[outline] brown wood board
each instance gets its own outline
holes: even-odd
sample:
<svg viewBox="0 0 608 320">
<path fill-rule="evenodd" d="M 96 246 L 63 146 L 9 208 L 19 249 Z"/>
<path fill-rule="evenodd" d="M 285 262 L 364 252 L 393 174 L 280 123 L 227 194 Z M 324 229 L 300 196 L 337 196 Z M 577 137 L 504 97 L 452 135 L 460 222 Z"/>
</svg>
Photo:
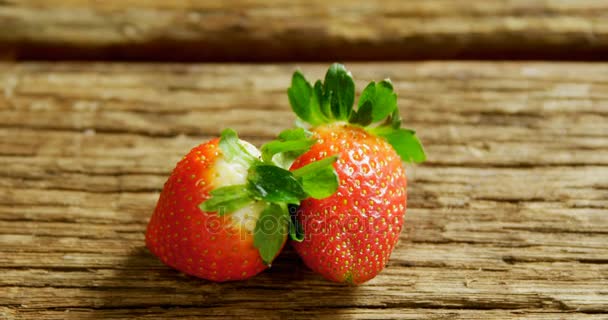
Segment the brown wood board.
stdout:
<svg viewBox="0 0 608 320">
<path fill-rule="evenodd" d="M 0 64 L 0 319 L 167 318 L 269 318 L 304 319 L 312 317 L 350 319 L 607 319 L 608 303 L 608 64 L 596 63 L 430 62 L 426 63 L 349 63 L 360 91 L 368 80 L 392 78 L 406 125 L 417 130 L 426 147 L 430 161 L 422 165 L 408 166 L 409 196 L 406 227 L 386 269 L 375 279 L 357 288 L 333 284 L 308 270 L 290 248 L 285 251 L 269 271 L 247 281 L 217 284 L 183 275 L 161 264 L 144 246 L 144 230 L 166 177 L 182 154 L 227 127 L 237 129 L 243 137 L 259 145 L 294 122 L 285 91 L 297 66 L 312 77 L 321 77 L 327 64 L 214 65 L 46 63 Z"/>
<path fill-rule="evenodd" d="M 3 0 L 0 4 L 0 56 L 5 59 L 80 60 L 219 61 L 305 61 L 437 59 L 500 59 L 605 60 L 608 56 L 608 2 L 601 0 L 580 0 L 574 1 L 472 0 L 468 1 L 422 0 L 411 1 L 391 0 L 378 2 L 357 0 L 351 1 L 258 1 L 156 1 L 140 0 L 118 1 L 52 0 L 48 1 L 32 0 L 19 1 Z"/>
</svg>

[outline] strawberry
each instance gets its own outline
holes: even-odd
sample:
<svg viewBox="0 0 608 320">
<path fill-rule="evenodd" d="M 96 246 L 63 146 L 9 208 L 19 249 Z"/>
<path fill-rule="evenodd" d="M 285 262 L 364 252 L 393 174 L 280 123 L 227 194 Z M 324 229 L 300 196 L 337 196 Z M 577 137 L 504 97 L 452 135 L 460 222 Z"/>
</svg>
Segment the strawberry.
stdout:
<svg viewBox="0 0 608 320">
<path fill-rule="evenodd" d="M 334 165 L 340 181 L 338 192 L 324 199 L 307 199 L 302 201 L 296 216 L 297 222 L 304 235 L 292 243 L 297 252 L 308 267 L 332 281 L 359 284 L 374 278 L 385 266 L 402 230 L 406 205 L 406 177 L 402 162 L 421 162 L 425 160 L 424 150 L 414 131 L 400 128 L 401 123 L 396 96 L 389 80 L 369 84 L 361 94 L 357 110 L 353 109 L 355 88 L 351 75 L 342 65 L 335 64 L 330 67 L 323 82 L 317 81 L 313 87 L 300 72 L 294 73 L 288 93 L 290 102 L 300 124 L 307 124 L 311 137 L 317 142 L 308 148 L 269 148 L 272 144 L 281 145 L 302 143 L 303 139 L 284 136 L 263 148 L 264 157 L 283 157 L 293 161 L 291 170 L 298 170 L 321 158 L 337 155 L 339 159 Z M 284 156 L 295 149 L 296 155 Z"/>
<path fill-rule="evenodd" d="M 224 281 L 245 279 L 255 275 L 267 268 L 278 254 L 286 241 L 288 230 L 293 229 L 287 205 L 297 205 L 303 199 L 313 196 L 319 198 L 331 195 L 337 189 L 338 181 L 332 166 L 336 158 L 327 158 L 292 172 L 278 167 L 272 162 L 259 159 L 260 152 L 252 145 L 239 139 L 234 131 L 226 129 L 221 136 L 194 148 L 178 163 L 165 184 L 147 228 L 146 243 L 149 250 L 166 264 L 185 273 L 213 281 Z M 323 182 L 314 177 L 324 177 Z"/>
</svg>

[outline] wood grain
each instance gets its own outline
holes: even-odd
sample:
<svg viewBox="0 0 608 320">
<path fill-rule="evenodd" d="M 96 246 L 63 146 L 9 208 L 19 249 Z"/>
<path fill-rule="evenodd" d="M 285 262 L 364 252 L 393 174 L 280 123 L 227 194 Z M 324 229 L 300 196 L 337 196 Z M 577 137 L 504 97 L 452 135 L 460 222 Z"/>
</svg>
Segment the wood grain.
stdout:
<svg viewBox="0 0 608 320">
<path fill-rule="evenodd" d="M 418 130 L 430 156 L 427 164 L 407 167 L 410 183 L 407 225 L 385 271 L 365 286 L 349 287 L 329 283 L 305 268 L 291 249 L 287 249 L 269 271 L 248 281 L 218 284 L 187 277 L 164 266 L 144 248 L 143 233 L 164 180 L 181 155 L 226 127 L 236 128 L 242 136 L 258 145 L 293 122 L 285 93 L 292 71 L 298 67 L 315 78 L 321 76 L 326 66 L 314 64 L 233 65 L 59 64 L 42 63 L 0 64 L 0 300 L 0 319 L 151 318 L 239 318 L 304 319 L 311 317 L 349 319 L 607 319 L 608 313 L 608 63 L 428 63 L 381 63 L 349 65 L 360 89 L 367 80 L 391 77 L 399 94 L 399 104 L 409 126 Z"/>
<path fill-rule="evenodd" d="M 378 2 L 360 0 L 331 2 L 318 0 L 290 1 L 285 0 L 191 1 L 108 0 L 104 1 L 67 0 L 2 0 L 0 6 L 0 57 L 19 59 L 72 60 L 228 61 L 298 61 L 440 59 L 470 58 L 479 59 L 584 59 L 605 60 L 608 53 L 608 2 L 601 0 L 556 0 L 536 1 L 514 0 L 470 0 L 465 5 L 456 1 L 437 0 L 411 1 L 389 0 Z"/>
</svg>

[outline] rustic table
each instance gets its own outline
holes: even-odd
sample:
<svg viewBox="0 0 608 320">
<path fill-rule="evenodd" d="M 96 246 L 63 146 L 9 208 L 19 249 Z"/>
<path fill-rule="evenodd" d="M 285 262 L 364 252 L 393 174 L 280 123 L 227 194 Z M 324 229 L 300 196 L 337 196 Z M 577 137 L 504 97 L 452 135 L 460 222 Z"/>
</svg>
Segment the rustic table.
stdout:
<svg viewBox="0 0 608 320">
<path fill-rule="evenodd" d="M 327 64 L 273 64 L 261 65 L 70 63 L 0 63 L 0 315 L 1 319 L 64 319 L 141 317 L 146 319 L 239 317 L 243 319 L 324 317 L 334 319 L 608 319 L 608 63 L 582 63 L 429 62 L 425 63 L 349 63 L 360 90 L 366 81 L 391 77 L 399 94 L 399 106 L 407 124 L 418 131 L 427 148 L 429 162 L 407 169 L 410 183 L 406 227 L 386 269 L 370 283 L 356 287 L 333 284 L 308 270 L 289 248 L 268 271 L 247 281 L 218 284 L 186 276 L 161 264 L 144 246 L 144 230 L 164 181 L 181 154 L 218 133 L 223 127 L 231 127 L 258 145 L 293 123 L 286 93 L 292 71 L 298 67 L 315 77 L 322 76 Z"/>
</svg>

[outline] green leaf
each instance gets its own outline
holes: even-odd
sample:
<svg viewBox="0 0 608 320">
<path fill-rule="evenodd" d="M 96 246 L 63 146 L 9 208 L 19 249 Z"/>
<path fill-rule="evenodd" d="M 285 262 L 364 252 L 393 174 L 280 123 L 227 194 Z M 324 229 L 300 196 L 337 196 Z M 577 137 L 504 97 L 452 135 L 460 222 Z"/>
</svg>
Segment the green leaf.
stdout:
<svg viewBox="0 0 608 320">
<path fill-rule="evenodd" d="M 397 108 L 396 108 L 388 119 L 390 123 L 390 126 L 394 129 L 399 129 L 401 125 L 402 119 L 401 121 L 401 117 L 399 113 L 399 109 Z"/>
<path fill-rule="evenodd" d="M 281 202 L 285 203 L 298 204 L 300 200 L 307 198 L 307 195 L 299 181 L 294 176 L 290 171 L 280 168 L 274 165 L 269 165 L 264 164 L 251 167 L 248 175 L 249 189 L 255 196 L 268 202 L 272 202 L 277 203 Z"/>
<path fill-rule="evenodd" d="M 295 71 L 292 77 L 291 87 L 288 90 L 288 98 L 293 110 L 298 117 L 308 122 L 312 122 L 311 115 L 311 109 L 309 108 L 310 102 L 312 95 L 312 87 L 310 83 L 306 80 L 304 76 L 300 71 Z"/>
<path fill-rule="evenodd" d="M 368 101 L 372 101 L 375 96 L 376 87 L 376 83 L 375 81 L 371 81 L 365 88 L 362 92 L 360 98 L 359 97 L 358 107 L 360 108 L 364 103 Z"/>
<path fill-rule="evenodd" d="M 293 175 L 298 178 L 300 178 L 306 175 L 311 174 L 321 169 L 329 167 L 333 168 L 333 164 L 338 160 L 338 156 L 331 156 L 315 161 L 308 164 L 302 167 L 292 171 Z"/>
<path fill-rule="evenodd" d="M 334 63 L 328 70 L 325 76 L 324 89 L 326 99 L 330 101 L 332 114 L 335 119 L 340 120 L 347 120 L 350 116 L 354 102 L 355 94 L 355 89 L 354 82 L 350 73 L 342 64 Z"/>
<path fill-rule="evenodd" d="M 304 239 L 304 233 L 303 228 L 299 221 L 292 217 L 290 220 L 289 231 L 290 239 L 297 242 L 302 242 Z"/>
<path fill-rule="evenodd" d="M 311 197 L 317 199 L 322 199 L 330 196 L 335 193 L 339 185 L 339 179 L 333 165 L 337 160 L 337 156 L 331 156 L 315 162 L 313 162 L 303 167 L 293 171 L 293 175 L 298 178 L 305 192 Z"/>
<path fill-rule="evenodd" d="M 351 119 L 349 119 L 349 122 L 354 124 L 358 124 L 365 127 L 366 126 L 372 123 L 372 104 L 370 101 L 366 101 L 358 110 L 357 112 L 353 112 L 354 117 L 351 117 Z"/>
<path fill-rule="evenodd" d="M 233 185 L 224 187 L 218 188 L 210 192 L 211 197 L 199 205 L 200 209 L 205 212 L 217 212 L 221 216 L 225 214 L 233 212 L 245 206 L 253 201 L 252 195 L 246 185 Z"/>
<path fill-rule="evenodd" d="M 312 106 L 317 108 L 319 115 L 319 117 L 323 119 L 322 123 L 327 123 L 332 121 L 334 117 L 332 113 L 330 99 L 331 101 L 331 92 L 325 92 L 324 86 L 321 80 L 316 80 L 313 91 L 314 93 L 314 97 L 313 101 Z"/>
<path fill-rule="evenodd" d="M 250 163 L 255 162 L 256 158 L 248 152 L 246 148 L 241 144 L 237 134 L 233 129 L 228 128 L 222 131 L 219 143 L 219 146 L 225 159 L 229 162 L 237 161 L 241 161 L 246 163 Z"/>
<path fill-rule="evenodd" d="M 312 137 L 312 133 L 302 128 L 296 128 L 292 129 L 287 129 L 278 134 L 278 138 L 285 141 L 293 140 L 308 139 Z"/>
<path fill-rule="evenodd" d="M 264 162 L 270 163 L 272 160 L 272 158 L 275 154 L 282 153 L 285 155 L 289 153 L 289 158 L 294 160 L 300 155 L 309 150 L 311 146 L 315 144 L 315 140 L 305 139 L 307 140 L 281 141 L 276 140 L 268 143 L 263 146 L 262 151 L 263 158 Z M 284 158 L 282 162 L 291 162 Z"/>
<path fill-rule="evenodd" d="M 337 175 L 333 168 L 327 168 L 318 171 L 313 174 L 304 176 L 300 180 L 304 190 L 313 198 L 318 199 L 323 199 L 333 195 L 336 191 L 339 185 L 339 180 Z"/>
<path fill-rule="evenodd" d="M 322 124 L 327 122 L 327 116 L 331 116 L 329 114 L 325 114 L 322 109 L 327 105 L 329 105 L 329 102 L 325 100 L 323 93 L 323 87 L 319 80 L 313 88 L 309 82 L 305 78 L 301 72 L 295 71 L 292 77 L 292 82 L 291 86 L 288 90 L 288 97 L 293 110 L 299 118 L 308 123 L 314 125 Z"/>
<path fill-rule="evenodd" d="M 391 80 L 384 80 L 378 83 L 373 82 L 369 83 L 362 93 L 358 105 L 360 110 L 367 103 L 371 103 L 371 122 L 376 122 L 384 119 L 393 113 L 397 108 L 397 96 L 390 81 Z"/>
<path fill-rule="evenodd" d="M 288 169 L 289 167 L 297 157 L 309 150 L 311 146 L 315 144 L 316 140 L 312 138 L 312 133 L 300 128 L 290 129 L 280 132 L 278 139 L 270 142 L 262 146 L 262 160 L 267 163 L 272 163 L 273 156 L 277 154 L 281 155 L 276 163 L 283 168 Z"/>
<path fill-rule="evenodd" d="M 303 227 L 299 222 L 297 219 L 297 211 L 299 207 L 296 205 L 288 205 L 288 210 L 290 217 L 289 233 L 291 240 L 298 242 L 302 242 L 304 239 L 304 232 Z"/>
<path fill-rule="evenodd" d="M 268 204 L 267 206 L 261 214 L 256 224 L 254 231 L 254 245 L 258 250 L 263 262 L 269 266 L 282 247 L 287 236 L 289 224 L 289 214 L 285 206 L 274 204 Z"/>
<path fill-rule="evenodd" d="M 372 132 L 386 139 L 394 148 L 404 162 L 413 162 L 418 163 L 423 162 L 427 159 L 422 145 L 420 141 L 413 130 L 405 129 L 395 129 L 391 127 L 379 127 L 372 130 Z"/>
</svg>

